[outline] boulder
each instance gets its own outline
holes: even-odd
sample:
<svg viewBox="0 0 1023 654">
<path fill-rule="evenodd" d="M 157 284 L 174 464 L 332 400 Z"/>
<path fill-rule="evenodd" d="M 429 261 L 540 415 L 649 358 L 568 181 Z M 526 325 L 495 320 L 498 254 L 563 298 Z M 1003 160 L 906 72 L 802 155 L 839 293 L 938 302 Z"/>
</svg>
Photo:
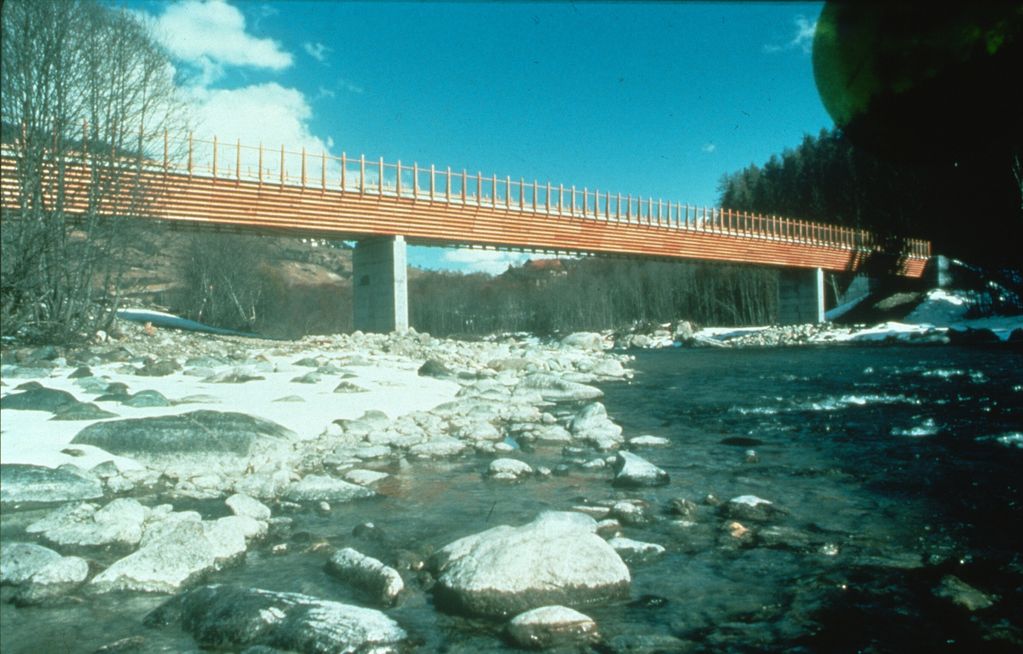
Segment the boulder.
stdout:
<svg viewBox="0 0 1023 654">
<path fill-rule="evenodd" d="M 16 585 L 24 583 L 37 572 L 52 563 L 61 559 L 61 555 L 53 550 L 34 543 L 18 542 L 7 542 L 0 544 L 0 585 Z"/>
<path fill-rule="evenodd" d="M 13 599 L 16 605 L 31 605 L 43 603 L 64 595 L 78 587 L 86 580 L 89 570 L 89 566 L 86 560 L 74 556 L 59 557 L 48 563 L 34 573 L 31 577 L 18 591 Z"/>
<path fill-rule="evenodd" d="M 576 512 L 545 512 L 529 524 L 518 527 L 500 526 L 457 540 L 438 551 L 429 561 L 437 579 L 435 590 L 439 607 L 480 615 L 507 616 L 550 604 L 585 605 L 626 596 L 631 579 L 628 569 L 617 553 L 595 533 L 597 523 L 590 517 Z"/>
<path fill-rule="evenodd" d="M 324 501 L 331 502 L 344 502 L 376 495 L 372 490 L 343 480 L 321 475 L 308 475 L 301 480 L 292 484 L 284 493 L 284 498 L 289 501 L 298 502 Z"/>
<path fill-rule="evenodd" d="M 752 495 L 743 495 L 732 498 L 722 505 L 720 510 L 726 517 L 736 520 L 765 521 L 769 520 L 781 511 L 771 501 Z"/>
<path fill-rule="evenodd" d="M 564 347 L 576 348 L 591 351 L 604 351 L 604 339 L 601 334 L 593 332 L 576 332 L 563 337 L 560 343 Z"/>
<path fill-rule="evenodd" d="M 61 545 L 86 546 L 117 545 L 134 546 L 142 540 L 143 524 L 146 518 L 146 509 L 136 500 L 127 497 L 114 500 L 98 510 L 92 504 L 67 505 L 53 512 L 41 520 L 30 525 L 25 529 L 29 533 L 40 533 L 48 540 Z"/>
<path fill-rule="evenodd" d="M 418 370 L 418 375 L 439 378 L 448 378 L 453 376 L 455 373 L 442 362 L 436 359 L 429 359 L 422 364 Z"/>
<path fill-rule="evenodd" d="M 656 486 L 668 484 L 670 480 L 668 473 L 634 453 L 621 451 L 616 456 L 614 464 L 615 476 L 612 484 L 621 487 L 633 487 Z"/>
<path fill-rule="evenodd" d="M 566 380 L 556 375 L 548 373 L 532 373 L 523 378 L 519 385 L 519 389 L 528 392 L 537 392 L 545 402 L 565 402 L 594 400 L 603 397 L 603 392 L 598 388 L 584 384 Z"/>
<path fill-rule="evenodd" d="M 239 413 L 200 410 L 182 414 L 101 422 L 86 427 L 73 438 L 72 443 L 93 445 L 113 453 L 141 458 L 164 455 L 211 453 L 247 456 L 253 452 L 258 443 L 267 441 L 280 443 L 294 438 L 293 432 L 271 421 Z"/>
<path fill-rule="evenodd" d="M 363 592 L 375 603 L 385 606 L 392 606 L 398 599 L 404 588 L 403 580 L 397 571 L 376 559 L 366 556 L 351 548 L 344 548 L 334 553 L 325 565 L 329 573 Z"/>
<path fill-rule="evenodd" d="M 93 592 L 101 593 L 127 590 L 142 592 L 175 592 L 217 566 L 217 556 L 201 522 L 181 521 L 168 533 L 141 548 L 132 554 L 116 561 L 89 582 L 88 586 Z"/>
<path fill-rule="evenodd" d="M 333 652 L 357 654 L 385 654 L 405 651 L 406 632 L 395 622 L 380 611 L 324 600 L 303 594 L 271 591 L 231 585 L 211 585 L 197 588 L 171 599 L 146 616 L 143 623 L 151 627 L 178 624 L 204 648 L 241 650 L 247 647 L 263 647 L 286 651 L 320 653 Z"/>
<path fill-rule="evenodd" d="M 73 395 L 65 391 L 38 386 L 30 388 L 19 393 L 9 394 L 0 399 L 0 408 L 7 410 L 30 410 L 47 411 L 53 413 L 80 403 Z"/>
<path fill-rule="evenodd" d="M 508 637 L 519 647 L 533 649 L 544 649 L 591 643 L 597 639 L 597 625 L 591 618 L 569 607 L 554 605 L 541 607 L 519 614 L 512 619 L 507 628 Z"/>
<path fill-rule="evenodd" d="M 0 504 L 31 502 L 63 502 L 87 500 L 102 497 L 103 489 L 101 480 L 96 476 L 73 465 L 69 464 L 54 468 L 24 464 L 0 464 Z"/>
<path fill-rule="evenodd" d="M 513 481 L 533 474 L 533 468 L 526 463 L 515 459 L 505 458 L 501 458 L 493 461 L 488 465 L 487 475 L 498 480 L 509 480 Z"/>
<path fill-rule="evenodd" d="M 444 458 L 458 455 L 468 447 L 465 443 L 455 438 L 446 437 L 442 437 L 430 441 L 412 446 L 408 451 L 410 456 L 418 458 Z M 387 454 L 390 454 L 390 449 L 387 447 Z M 370 457 L 364 457 L 360 454 L 360 458 L 372 458 Z"/>
<path fill-rule="evenodd" d="M 271 516 L 271 510 L 261 502 L 249 496 L 242 493 L 237 493 L 227 498 L 226 504 L 236 516 L 246 516 L 256 520 L 267 521 Z"/>
</svg>

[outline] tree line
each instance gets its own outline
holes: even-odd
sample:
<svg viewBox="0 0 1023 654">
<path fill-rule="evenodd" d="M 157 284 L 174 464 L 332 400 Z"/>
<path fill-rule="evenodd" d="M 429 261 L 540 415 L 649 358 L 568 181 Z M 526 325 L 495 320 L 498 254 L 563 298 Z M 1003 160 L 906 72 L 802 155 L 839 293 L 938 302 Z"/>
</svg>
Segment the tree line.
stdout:
<svg viewBox="0 0 1023 654">
<path fill-rule="evenodd" d="M 497 276 L 423 270 L 409 279 L 410 322 L 416 329 L 439 335 L 463 334 L 475 335 L 506 331 L 523 331 L 544 334 L 582 330 L 611 329 L 668 322 L 684 319 L 704 324 L 738 325 L 771 323 L 777 312 L 777 271 L 761 267 L 697 262 L 677 262 L 596 257 L 588 258 L 531 261 Z"/>
<path fill-rule="evenodd" d="M 1019 267 L 1018 243 L 1023 242 L 1023 184 L 1018 155 L 1013 159 L 983 153 L 954 160 L 938 159 L 930 162 L 881 156 L 856 145 L 838 129 L 822 130 L 816 137 L 807 134 L 796 148 L 787 149 L 761 165 L 752 164 L 741 170 L 724 175 L 719 183 L 720 205 L 725 208 L 778 215 L 866 229 L 876 234 L 888 257 L 881 260 L 890 265 L 898 259 L 906 237 L 931 239 L 934 251 L 982 265 Z"/>
</svg>

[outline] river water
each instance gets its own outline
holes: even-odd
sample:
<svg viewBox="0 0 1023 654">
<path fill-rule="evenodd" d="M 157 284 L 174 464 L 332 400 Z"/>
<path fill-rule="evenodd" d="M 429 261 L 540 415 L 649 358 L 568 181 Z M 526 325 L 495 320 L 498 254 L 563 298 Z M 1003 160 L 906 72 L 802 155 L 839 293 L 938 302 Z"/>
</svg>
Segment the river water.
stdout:
<svg viewBox="0 0 1023 654">
<path fill-rule="evenodd" d="M 597 621 L 604 641 L 597 651 L 800 652 L 1020 651 L 1023 644 L 1023 557 L 1020 546 L 1023 420 L 1023 356 L 1018 350 L 929 346 L 839 347 L 752 350 L 674 350 L 637 353 L 634 380 L 603 385 L 608 412 L 631 437 L 646 433 L 669 438 L 670 446 L 636 451 L 671 474 L 670 485 L 635 492 L 611 488 L 609 470 L 570 465 L 560 474 L 507 485 L 481 477 L 490 458 L 465 458 L 441 464 L 394 465 L 379 498 L 336 507 L 329 513 L 295 508 L 292 527 L 249 551 L 246 564 L 219 572 L 213 579 L 358 603 L 360 598 L 323 571 L 328 547 L 350 546 L 390 564 L 417 560 L 456 538 L 500 524 L 525 524 L 541 511 L 629 498 L 646 502 L 651 522 L 623 526 L 626 537 L 663 545 L 668 550 L 660 559 L 634 565 L 630 600 L 583 610 Z M 83 596 L 51 607 L 17 608 L 5 601 L 1 607 L 3 652 L 88 652 L 121 640 L 121 651 L 196 651 L 195 643 L 181 631 L 143 628 L 141 617 L 164 600 L 163 596 L 112 595 L 99 598 Z M 512 651 L 501 635 L 502 623 L 467 619 L 434 611 L 430 593 L 413 591 L 402 605 L 388 611 L 411 635 L 418 652 Z M 738 538 L 717 503 L 739 495 L 756 495 L 778 510 L 764 522 L 742 520 L 749 532 Z M 525 448 L 517 458 L 553 468 L 575 457 L 592 460 L 596 454 Z M 33 515 L 4 516 L 3 540 L 16 539 Z M 683 519 L 668 510 L 679 497 L 696 503 L 695 513 Z M 207 518 L 228 513 L 221 502 L 195 503 Z M 430 583 L 425 573 L 405 571 L 407 584 L 416 590 Z M 176 500 L 176 510 L 194 508 Z"/>
</svg>

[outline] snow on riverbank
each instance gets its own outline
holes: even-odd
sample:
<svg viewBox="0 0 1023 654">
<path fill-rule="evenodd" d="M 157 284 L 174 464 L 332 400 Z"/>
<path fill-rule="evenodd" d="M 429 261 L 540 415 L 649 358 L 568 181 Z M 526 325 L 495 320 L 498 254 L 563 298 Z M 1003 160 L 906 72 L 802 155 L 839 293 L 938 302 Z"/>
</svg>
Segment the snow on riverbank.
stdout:
<svg viewBox="0 0 1023 654">
<path fill-rule="evenodd" d="M 357 418 L 366 411 L 381 411 L 393 419 L 415 411 L 427 410 L 453 398 L 460 387 L 454 382 L 419 376 L 416 368 L 423 362 L 394 357 L 358 360 L 344 367 L 347 383 L 366 392 L 334 393 L 338 378 L 325 375 L 317 382 L 290 383 L 312 372 L 313 368 L 294 364 L 297 360 L 322 358 L 325 362 L 331 353 L 315 348 L 289 354 L 264 354 L 258 363 L 237 366 L 223 365 L 210 372 L 236 372 L 261 378 L 241 383 L 217 383 L 181 372 L 159 377 L 139 377 L 124 362 L 89 366 L 93 375 L 109 383 L 124 383 L 133 391 L 154 390 L 176 404 L 157 407 L 133 407 L 121 404 L 115 410 L 120 419 L 181 414 L 202 409 L 241 413 L 273 421 L 293 431 L 302 440 L 315 439 L 332 420 Z M 91 446 L 74 445 L 77 455 L 62 453 L 76 434 L 88 423 L 76 420 L 52 420 L 53 414 L 47 411 L 4 411 L 0 436 L 0 461 L 55 467 L 68 462 L 87 469 L 113 456 Z M 53 389 L 66 391 L 81 399 L 89 399 L 76 380 L 67 377 L 74 367 L 54 368 L 48 377 L 31 379 Z M 5 382 L 12 387 L 31 380 L 4 377 Z M 122 465 L 133 467 L 138 465 L 121 457 L 113 457 Z"/>
<path fill-rule="evenodd" d="M 1008 341 L 1015 330 L 1023 330 L 1023 315 L 967 318 L 974 303 L 972 294 L 965 291 L 932 289 L 915 309 L 901 321 L 890 321 L 866 327 L 839 326 L 833 324 L 735 328 L 707 327 L 694 334 L 695 343 L 710 340 L 733 346 L 797 344 L 817 344 L 851 342 L 949 342 L 951 336 L 986 330 L 1003 342 Z M 859 303 L 862 298 L 829 312 L 828 319 L 835 319 Z"/>
</svg>

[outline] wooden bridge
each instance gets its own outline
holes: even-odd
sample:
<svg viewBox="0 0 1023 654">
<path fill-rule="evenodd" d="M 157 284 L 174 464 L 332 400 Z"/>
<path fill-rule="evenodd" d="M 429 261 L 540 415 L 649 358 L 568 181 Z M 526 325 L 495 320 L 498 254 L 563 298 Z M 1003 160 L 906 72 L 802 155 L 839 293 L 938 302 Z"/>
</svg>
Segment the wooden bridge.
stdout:
<svg viewBox="0 0 1023 654">
<path fill-rule="evenodd" d="M 561 185 L 414 164 L 300 152 L 194 139 L 174 141 L 164 134 L 161 141 L 138 149 L 146 154 L 119 158 L 102 169 L 86 151 L 42 165 L 59 180 L 41 201 L 53 204 L 59 192 L 66 213 L 86 212 L 90 202 L 87 190 L 96 171 L 131 179 L 100 201 L 98 212 L 112 216 L 134 215 L 171 222 L 359 241 L 354 256 L 357 327 L 378 331 L 407 327 L 404 243 L 472 246 L 557 252 L 707 260 L 775 266 L 783 269 L 783 314 L 787 296 L 795 297 L 796 311 L 782 321 L 823 320 L 822 271 L 852 271 L 875 247 L 870 232 L 780 217 L 747 213 Z M 12 210 L 21 206 L 17 150 L 5 147 L 0 163 L 3 208 Z M 919 277 L 930 254 L 930 243 L 913 239 L 902 273 Z"/>
</svg>

